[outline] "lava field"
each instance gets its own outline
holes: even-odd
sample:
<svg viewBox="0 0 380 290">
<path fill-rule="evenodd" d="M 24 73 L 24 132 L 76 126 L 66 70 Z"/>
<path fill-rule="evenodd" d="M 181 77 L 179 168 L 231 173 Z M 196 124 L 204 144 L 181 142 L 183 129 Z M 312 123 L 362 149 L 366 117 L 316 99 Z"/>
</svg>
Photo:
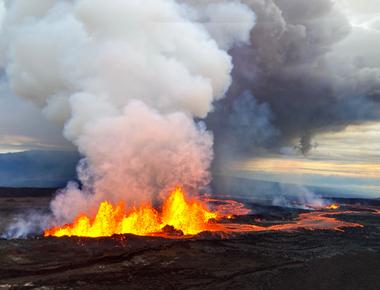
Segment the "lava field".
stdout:
<svg viewBox="0 0 380 290">
<path fill-rule="evenodd" d="M 339 200 L 343 204 L 341 213 L 333 214 L 334 218 L 345 223 L 360 224 L 360 227 L 348 227 L 341 229 L 305 229 L 249 232 L 239 233 L 204 232 L 194 236 L 185 238 L 174 236 L 169 238 L 127 235 L 116 235 L 109 238 L 45 237 L 41 235 L 31 236 L 25 239 L 0 239 L 0 289 L 356 289 L 380 289 L 380 216 L 377 211 L 378 201 Z M 252 214 L 235 217 L 230 222 L 235 224 L 253 222 L 262 226 L 296 223 L 305 210 L 289 209 L 251 204 Z M 3 221 L 11 221 L 12 211 L 23 211 L 27 208 L 43 209 L 48 203 L 47 197 L 2 197 L 0 213 Z M 12 206 L 16 201 L 19 207 Z"/>
</svg>

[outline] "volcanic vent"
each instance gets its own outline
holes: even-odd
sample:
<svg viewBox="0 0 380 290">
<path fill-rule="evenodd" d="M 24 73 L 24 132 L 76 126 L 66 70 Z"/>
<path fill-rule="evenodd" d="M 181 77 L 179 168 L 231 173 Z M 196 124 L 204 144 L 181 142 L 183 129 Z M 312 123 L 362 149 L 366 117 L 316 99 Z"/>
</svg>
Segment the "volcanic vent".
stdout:
<svg viewBox="0 0 380 290">
<path fill-rule="evenodd" d="M 360 224 L 342 221 L 333 217 L 335 215 L 349 214 L 349 211 L 332 211 L 338 208 L 337 204 L 330 205 L 323 209 L 301 213 L 294 221 L 272 224 L 265 224 L 258 225 L 250 214 L 250 210 L 241 203 L 233 200 L 210 198 L 194 198 L 188 199 L 181 188 L 177 187 L 168 196 L 159 210 L 148 204 L 137 207 L 126 208 L 122 203 L 114 206 L 108 201 L 101 202 L 95 217 L 90 217 L 84 214 L 76 217 L 73 223 L 60 226 L 45 230 L 44 235 L 58 237 L 68 236 L 87 237 L 108 237 L 123 234 L 131 234 L 143 236 L 182 237 L 189 237 L 206 231 L 224 234 L 268 231 L 292 231 L 304 229 L 309 230 L 341 230 L 348 227 L 363 227 Z M 206 201 L 216 203 L 213 211 L 208 209 Z M 245 222 L 236 222 L 235 218 L 241 216 Z"/>
<path fill-rule="evenodd" d="M 117 234 L 127 234 L 144 235 L 163 234 L 163 229 L 168 226 L 172 226 L 176 230 L 185 235 L 193 235 L 203 231 L 208 230 L 208 223 L 210 219 L 215 219 L 217 214 L 208 210 L 203 203 L 197 200 L 187 200 L 181 188 L 176 188 L 166 199 L 160 212 L 155 209 L 150 205 L 143 205 L 137 208 L 130 208 L 128 211 L 122 203 L 115 207 L 107 201 L 103 201 L 100 205 L 98 210 L 96 216 L 92 219 L 85 215 L 81 215 L 76 218 L 73 224 L 66 225 L 46 230 L 44 236 L 57 236 L 55 237 L 68 236 L 101 237 L 110 236 Z"/>
</svg>

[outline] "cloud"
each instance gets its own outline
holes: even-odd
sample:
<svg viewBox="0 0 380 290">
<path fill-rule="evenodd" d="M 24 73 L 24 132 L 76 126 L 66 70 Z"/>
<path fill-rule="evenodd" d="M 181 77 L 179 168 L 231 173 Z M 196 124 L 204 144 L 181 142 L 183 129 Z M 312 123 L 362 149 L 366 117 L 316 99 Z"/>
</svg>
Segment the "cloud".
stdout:
<svg viewBox="0 0 380 290">
<path fill-rule="evenodd" d="M 274 156 L 271 158 L 257 158 L 240 162 L 236 162 L 230 166 L 225 168 L 223 175 L 244 178 L 251 180 L 280 183 L 281 184 L 296 184 L 309 187 L 315 187 L 317 192 L 322 190 L 330 195 L 338 194 L 342 196 L 346 194 L 353 194 L 364 197 L 378 197 L 380 185 L 380 168 L 378 163 L 368 162 L 360 162 L 300 159 L 295 157 Z M 250 186 L 243 190 L 252 190 Z M 259 192 L 257 194 L 265 194 L 265 192 Z M 238 187 L 234 189 L 239 193 Z"/>
<path fill-rule="evenodd" d="M 313 159 L 328 160 L 335 160 L 339 162 L 353 162 L 375 163 L 380 159 L 380 138 L 379 133 L 380 127 L 380 123 L 368 123 L 370 124 L 354 125 L 349 126 L 343 131 L 324 133 L 316 136 L 315 139 L 318 145 L 312 156 Z"/>
<path fill-rule="evenodd" d="M 63 138 L 62 131 L 62 127 L 54 123 L 48 121 L 41 112 L 41 111 L 32 104 L 15 96 L 11 95 L 4 84 L 0 86 L 0 151 L 20 151 L 32 149 L 55 149 L 76 150 L 67 140 Z"/>
<path fill-rule="evenodd" d="M 0 186 L 11 187 L 41 187 L 39 188 L 51 187 L 51 188 L 65 185 L 68 180 L 75 178 L 75 164 L 79 161 L 79 156 L 76 152 L 62 151 L 33 150 L 31 151 L 14 153 L 0 154 Z"/>
</svg>

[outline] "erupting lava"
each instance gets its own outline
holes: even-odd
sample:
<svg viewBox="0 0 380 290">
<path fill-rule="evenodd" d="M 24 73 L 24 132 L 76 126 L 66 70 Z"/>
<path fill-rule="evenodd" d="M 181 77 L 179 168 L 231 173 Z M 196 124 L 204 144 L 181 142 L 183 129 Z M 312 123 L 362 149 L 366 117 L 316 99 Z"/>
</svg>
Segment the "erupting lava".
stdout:
<svg viewBox="0 0 380 290">
<path fill-rule="evenodd" d="M 340 208 L 340 205 L 336 204 L 331 204 L 327 206 L 326 209 L 328 209 L 335 210 Z"/>
<path fill-rule="evenodd" d="M 96 216 L 92 219 L 86 215 L 81 215 L 77 217 L 73 223 L 62 226 L 49 229 L 44 232 L 44 236 L 54 236 L 58 237 L 67 236 L 94 237 L 102 237 L 111 236 L 115 234 L 124 234 L 128 233 L 138 235 L 146 235 L 161 232 L 164 227 L 168 225 L 172 226 L 176 229 L 181 231 L 185 234 L 194 235 L 207 229 L 208 221 L 217 217 L 217 214 L 208 210 L 202 202 L 195 200 L 190 201 L 186 199 L 184 193 L 181 188 L 176 188 L 168 197 L 164 203 L 161 212 L 156 211 L 152 206 L 147 205 L 127 211 L 122 203 L 114 207 L 109 201 L 104 201 L 100 204 Z"/>
<path fill-rule="evenodd" d="M 117 234 L 156 235 L 166 235 L 169 226 L 175 229 L 172 233 L 182 233 L 186 235 L 194 235 L 204 231 L 220 232 L 227 233 L 271 231 L 292 231 L 301 229 L 314 230 L 340 230 L 347 227 L 363 227 L 359 224 L 341 221 L 332 216 L 336 214 L 349 214 L 349 211 L 334 211 L 341 207 L 337 204 L 332 204 L 326 207 L 332 212 L 320 211 L 314 211 L 300 214 L 297 219 L 285 223 L 260 225 L 233 222 L 235 216 L 249 214 L 250 210 L 245 208 L 244 204 L 231 200 L 223 200 L 207 197 L 189 200 L 185 198 L 185 194 L 181 188 L 176 188 L 165 200 L 159 212 L 149 204 L 127 210 L 123 204 L 113 205 L 107 201 L 103 201 L 99 206 L 97 213 L 94 218 L 84 215 L 78 216 L 73 223 L 45 230 L 44 235 L 57 237 L 68 236 L 91 237 L 107 237 Z M 207 210 L 206 203 L 213 203 L 215 211 Z M 227 223 L 222 218 L 232 221 Z M 222 222 L 217 222 L 219 218 Z"/>
</svg>

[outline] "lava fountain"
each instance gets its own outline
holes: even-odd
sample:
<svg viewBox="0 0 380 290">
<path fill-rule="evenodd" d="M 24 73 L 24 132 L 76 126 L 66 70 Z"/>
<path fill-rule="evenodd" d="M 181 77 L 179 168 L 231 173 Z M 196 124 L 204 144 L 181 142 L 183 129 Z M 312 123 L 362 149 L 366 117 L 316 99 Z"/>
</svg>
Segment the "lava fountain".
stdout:
<svg viewBox="0 0 380 290">
<path fill-rule="evenodd" d="M 339 206 L 341 205 L 337 204 L 333 203 L 335 204 L 331 204 L 326 207 L 326 209 L 335 210 L 339 209 L 341 207 Z"/>
<path fill-rule="evenodd" d="M 91 237 L 104 237 L 111 236 L 115 234 L 124 234 L 147 235 L 156 233 L 160 233 L 165 226 L 171 226 L 186 235 L 193 235 L 208 229 L 209 220 L 217 218 L 217 213 L 208 210 L 205 204 L 195 198 L 191 200 L 187 199 L 183 190 L 178 187 L 170 193 L 164 202 L 161 211 L 158 211 L 150 205 L 145 205 L 127 210 L 122 202 L 114 207 L 109 201 L 104 201 L 100 203 L 96 216 L 92 218 L 84 214 L 78 216 L 73 223 L 45 230 L 44 235 L 57 237 L 68 236 Z"/>
<path fill-rule="evenodd" d="M 338 220 L 332 215 L 350 214 L 350 211 L 338 211 L 339 207 L 334 204 L 325 208 L 331 211 L 313 211 L 300 214 L 297 220 L 266 225 L 256 225 L 252 223 L 234 223 L 233 218 L 239 215 L 247 216 L 250 210 L 241 203 L 229 199 L 221 200 L 208 197 L 204 198 L 187 198 L 182 188 L 178 187 L 167 196 L 159 210 L 155 209 L 151 204 L 146 204 L 139 207 L 134 207 L 127 209 L 123 203 L 114 205 L 108 201 L 101 202 L 98 208 L 97 214 L 93 217 L 83 214 L 78 216 L 73 223 L 48 229 L 44 233 L 45 237 L 51 236 L 58 237 L 68 236 L 87 237 L 108 237 L 118 234 L 131 234 L 143 236 L 158 236 L 172 237 L 166 233 L 168 228 L 178 235 L 185 237 L 192 236 L 205 231 L 227 233 L 240 233 L 270 231 L 293 231 L 302 229 L 307 230 L 333 230 L 340 231 L 344 228 L 351 227 L 363 227 L 359 224 Z M 214 211 L 208 209 L 207 202 L 217 203 L 214 207 Z"/>
</svg>

